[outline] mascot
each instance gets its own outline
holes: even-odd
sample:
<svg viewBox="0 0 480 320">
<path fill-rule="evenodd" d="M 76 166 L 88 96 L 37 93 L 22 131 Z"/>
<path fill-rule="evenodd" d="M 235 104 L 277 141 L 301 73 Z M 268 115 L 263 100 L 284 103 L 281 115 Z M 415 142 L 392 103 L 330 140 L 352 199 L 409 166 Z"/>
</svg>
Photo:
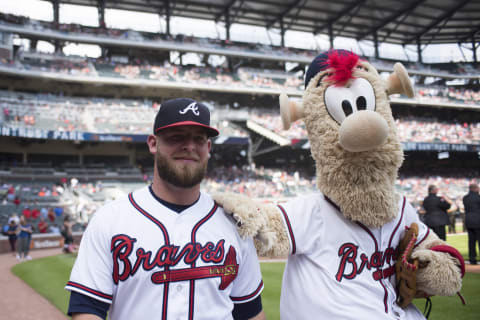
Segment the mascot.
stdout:
<svg viewBox="0 0 480 320">
<path fill-rule="evenodd" d="M 297 198 L 278 206 L 256 202 L 244 196 L 233 194 L 217 194 L 214 199 L 234 217 L 243 236 L 254 236 L 258 254 L 278 257 L 288 255 L 282 286 L 280 309 L 281 319 L 310 319 L 314 318 L 333 319 L 425 319 L 424 315 L 411 303 L 413 298 L 436 295 L 449 296 L 459 292 L 465 268 L 463 259 L 458 251 L 441 240 L 420 221 L 414 208 L 395 192 L 394 183 L 403 160 L 403 151 L 397 134 L 388 96 L 397 92 L 413 97 L 413 90 L 405 68 L 399 63 L 395 64 L 393 72 L 388 80 L 383 80 L 373 66 L 352 52 L 341 50 L 331 50 L 317 56 L 310 65 L 306 74 L 304 96 L 301 104 L 289 100 L 285 93 L 279 97 L 283 128 L 288 129 L 291 122 L 302 119 L 305 123 L 311 147 L 311 152 L 316 164 L 317 192 Z"/>
</svg>

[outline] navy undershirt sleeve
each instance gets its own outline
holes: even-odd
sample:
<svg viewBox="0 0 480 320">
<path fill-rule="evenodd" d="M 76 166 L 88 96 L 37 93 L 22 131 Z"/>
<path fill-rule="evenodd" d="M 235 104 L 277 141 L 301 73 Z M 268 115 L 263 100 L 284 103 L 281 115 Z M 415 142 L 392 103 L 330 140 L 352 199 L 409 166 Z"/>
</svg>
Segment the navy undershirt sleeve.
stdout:
<svg viewBox="0 0 480 320">
<path fill-rule="evenodd" d="M 95 299 L 79 293 L 72 291 L 71 292 L 69 304 L 68 313 L 69 317 L 74 313 L 84 313 L 93 314 L 105 319 L 110 306 L 108 303 L 105 303 Z"/>
<path fill-rule="evenodd" d="M 232 315 L 235 320 L 246 320 L 254 317 L 259 314 L 262 310 L 261 296 L 259 295 L 258 297 L 253 300 L 250 301 L 245 303 L 240 303 L 234 304 L 234 308 L 232 312 Z"/>
</svg>

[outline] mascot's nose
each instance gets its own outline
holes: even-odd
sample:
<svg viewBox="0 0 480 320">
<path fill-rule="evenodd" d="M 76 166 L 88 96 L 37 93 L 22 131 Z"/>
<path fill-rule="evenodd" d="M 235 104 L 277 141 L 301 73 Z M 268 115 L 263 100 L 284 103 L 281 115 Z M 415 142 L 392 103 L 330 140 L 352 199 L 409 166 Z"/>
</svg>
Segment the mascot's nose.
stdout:
<svg viewBox="0 0 480 320">
<path fill-rule="evenodd" d="M 389 134 L 389 127 L 385 119 L 376 112 L 369 110 L 362 110 L 360 111 L 354 112 L 346 118 L 341 124 L 339 131 L 339 142 L 342 147 L 348 151 L 353 152 L 359 152 L 371 150 L 384 144 Z"/>
</svg>

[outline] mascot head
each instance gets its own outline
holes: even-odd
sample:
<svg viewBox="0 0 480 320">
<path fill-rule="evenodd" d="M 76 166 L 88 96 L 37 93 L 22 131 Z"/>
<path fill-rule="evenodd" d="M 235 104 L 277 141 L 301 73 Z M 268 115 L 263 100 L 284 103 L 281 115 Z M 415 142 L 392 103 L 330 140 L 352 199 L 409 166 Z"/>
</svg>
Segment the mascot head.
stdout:
<svg viewBox="0 0 480 320">
<path fill-rule="evenodd" d="M 311 152 L 316 164 L 317 185 L 324 195 L 339 206 L 341 211 L 348 219 L 373 227 L 379 227 L 394 219 L 398 212 L 398 197 L 395 192 L 394 185 L 398 170 L 403 160 L 403 151 L 397 135 L 388 96 L 395 93 L 401 93 L 413 97 L 413 89 L 405 69 L 400 63 L 394 64 L 394 71 L 387 80 L 383 80 L 372 65 L 352 52 L 344 50 L 332 50 L 319 54 L 311 63 L 305 76 L 305 90 L 301 104 L 289 100 L 285 94 L 280 95 L 280 105 L 283 125 L 286 130 L 292 121 L 301 119 L 305 122 L 311 146 Z"/>
</svg>

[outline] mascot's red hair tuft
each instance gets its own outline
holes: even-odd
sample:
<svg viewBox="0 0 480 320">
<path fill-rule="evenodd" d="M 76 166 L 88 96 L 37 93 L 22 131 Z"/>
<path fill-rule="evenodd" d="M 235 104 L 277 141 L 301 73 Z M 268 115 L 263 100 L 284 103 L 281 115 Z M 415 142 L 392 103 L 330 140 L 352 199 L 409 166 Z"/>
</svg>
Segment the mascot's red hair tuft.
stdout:
<svg viewBox="0 0 480 320">
<path fill-rule="evenodd" d="M 348 51 L 338 51 L 334 50 L 328 55 L 328 59 L 327 63 L 329 67 L 334 69 L 334 73 L 327 78 L 327 80 L 332 81 L 339 86 L 343 86 L 349 80 L 353 78 L 352 74 L 353 74 L 354 69 L 357 64 L 359 60 L 359 56 L 352 52 Z"/>
</svg>

